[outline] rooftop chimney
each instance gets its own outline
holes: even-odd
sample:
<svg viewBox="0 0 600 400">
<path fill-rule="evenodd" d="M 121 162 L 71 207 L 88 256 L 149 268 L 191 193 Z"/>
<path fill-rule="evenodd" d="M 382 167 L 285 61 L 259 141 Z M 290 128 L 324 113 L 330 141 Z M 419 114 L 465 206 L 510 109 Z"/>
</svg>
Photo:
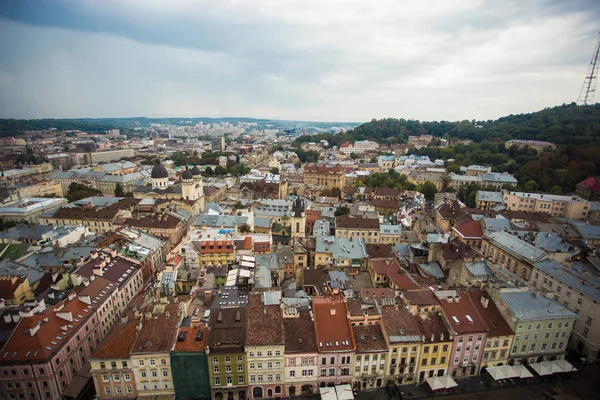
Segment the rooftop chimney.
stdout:
<svg viewBox="0 0 600 400">
<path fill-rule="evenodd" d="M 330 314 L 331 316 L 335 316 L 336 314 L 336 309 L 332 307 L 330 310 Z"/>
</svg>

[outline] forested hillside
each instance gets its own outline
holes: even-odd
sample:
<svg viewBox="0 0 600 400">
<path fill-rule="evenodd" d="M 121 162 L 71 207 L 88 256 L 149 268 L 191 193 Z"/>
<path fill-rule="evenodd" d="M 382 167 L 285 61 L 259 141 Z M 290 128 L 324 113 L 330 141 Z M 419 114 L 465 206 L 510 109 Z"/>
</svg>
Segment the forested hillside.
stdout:
<svg viewBox="0 0 600 400">
<path fill-rule="evenodd" d="M 297 139 L 296 144 L 324 139 L 329 141 L 331 145 L 338 145 L 343 142 L 367 139 L 389 144 L 406 142 L 409 135 L 418 135 L 429 134 L 439 138 L 451 138 L 470 139 L 476 142 L 471 145 L 459 145 L 447 148 L 429 147 L 412 152 L 422 155 L 428 155 L 433 159 L 456 160 L 447 165 L 451 171 L 472 164 L 491 165 L 494 171 L 512 173 L 519 181 L 519 187 L 523 190 L 533 189 L 546 192 L 567 193 L 574 191 L 576 184 L 587 177 L 600 174 L 600 103 L 593 106 L 579 106 L 572 104 L 546 109 L 535 113 L 507 116 L 494 121 L 426 122 L 391 118 L 371 121 L 343 134 L 304 136 Z M 544 140 L 557 144 L 557 149 L 538 154 L 534 150 L 514 148 L 505 149 L 504 142 L 511 139 Z"/>
<path fill-rule="evenodd" d="M 424 121 L 389 118 L 378 120 L 373 120 L 343 134 L 326 134 L 310 136 L 303 136 L 297 139 L 296 143 L 326 139 L 333 145 L 338 145 L 343 142 L 368 139 L 383 143 L 405 143 L 409 135 L 417 135 L 428 134 L 441 138 L 452 137 L 463 139 L 470 139 L 476 142 L 481 142 L 485 140 L 493 142 L 502 142 L 512 139 L 544 140 L 559 144 L 592 145 L 600 145 L 600 103 L 593 106 L 578 106 L 574 104 L 559 106 L 528 114 L 511 115 L 495 120 L 484 121 L 466 120 L 457 122 L 439 121 L 428 122 Z"/>
</svg>

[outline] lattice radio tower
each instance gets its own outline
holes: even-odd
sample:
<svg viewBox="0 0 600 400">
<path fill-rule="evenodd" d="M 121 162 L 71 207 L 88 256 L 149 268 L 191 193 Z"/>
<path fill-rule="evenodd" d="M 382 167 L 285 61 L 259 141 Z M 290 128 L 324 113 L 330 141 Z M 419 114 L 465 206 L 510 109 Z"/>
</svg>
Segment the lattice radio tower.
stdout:
<svg viewBox="0 0 600 400">
<path fill-rule="evenodd" d="M 577 102 L 577 104 L 582 105 L 586 105 L 595 104 L 594 99 L 595 94 L 598 70 L 600 63 L 599 57 L 600 55 L 600 38 L 595 48 L 590 65 L 580 92 Z"/>
</svg>

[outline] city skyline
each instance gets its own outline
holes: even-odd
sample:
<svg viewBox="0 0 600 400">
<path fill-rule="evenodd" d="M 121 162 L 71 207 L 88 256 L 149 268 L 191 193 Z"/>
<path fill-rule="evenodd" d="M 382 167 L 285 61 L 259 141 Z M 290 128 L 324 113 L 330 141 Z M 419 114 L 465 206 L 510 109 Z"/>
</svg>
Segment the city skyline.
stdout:
<svg viewBox="0 0 600 400">
<path fill-rule="evenodd" d="M 57 1 L 4 1 L 0 6 L 0 51 L 0 118 L 166 117 L 228 117 L 235 116 L 287 120 L 328 121 L 368 121 L 374 118 L 394 117 L 427 120 L 495 119 L 508 114 L 525 113 L 576 100 L 597 36 L 600 6 L 591 1 L 494 4 L 486 1 L 467 1 L 450 5 L 443 2 L 413 5 L 381 0 L 366 7 L 360 2 L 271 2 L 195 2 L 191 1 L 128 3 L 112 1 Z"/>
</svg>

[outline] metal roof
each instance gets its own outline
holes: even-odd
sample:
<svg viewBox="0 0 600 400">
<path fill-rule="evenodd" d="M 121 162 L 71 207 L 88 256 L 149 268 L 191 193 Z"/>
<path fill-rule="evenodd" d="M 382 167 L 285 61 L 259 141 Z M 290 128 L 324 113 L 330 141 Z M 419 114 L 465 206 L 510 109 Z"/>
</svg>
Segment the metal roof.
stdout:
<svg viewBox="0 0 600 400">
<path fill-rule="evenodd" d="M 577 318 L 577 314 L 569 310 L 564 306 L 552 299 L 543 296 L 539 296 L 529 290 L 525 292 L 509 292 L 501 293 L 501 298 L 514 317 L 520 321 L 531 321 L 547 319 Z"/>
<path fill-rule="evenodd" d="M 489 238 L 493 244 L 517 258 L 523 260 L 530 262 L 536 262 L 546 256 L 546 252 L 534 246 L 529 244 L 515 236 L 507 232 L 501 231 L 491 233 L 487 233 L 483 236 Z"/>
<path fill-rule="evenodd" d="M 598 302 L 600 302 L 600 275 L 586 268 L 584 264 L 580 263 L 574 263 L 567 267 L 563 264 L 551 259 L 545 259 L 533 265 L 543 272 L 553 277 L 564 284 L 569 286 Z"/>
<path fill-rule="evenodd" d="M 474 277 L 488 277 L 493 276 L 493 273 L 485 261 L 480 261 L 476 262 L 465 262 L 465 266 Z"/>
</svg>

